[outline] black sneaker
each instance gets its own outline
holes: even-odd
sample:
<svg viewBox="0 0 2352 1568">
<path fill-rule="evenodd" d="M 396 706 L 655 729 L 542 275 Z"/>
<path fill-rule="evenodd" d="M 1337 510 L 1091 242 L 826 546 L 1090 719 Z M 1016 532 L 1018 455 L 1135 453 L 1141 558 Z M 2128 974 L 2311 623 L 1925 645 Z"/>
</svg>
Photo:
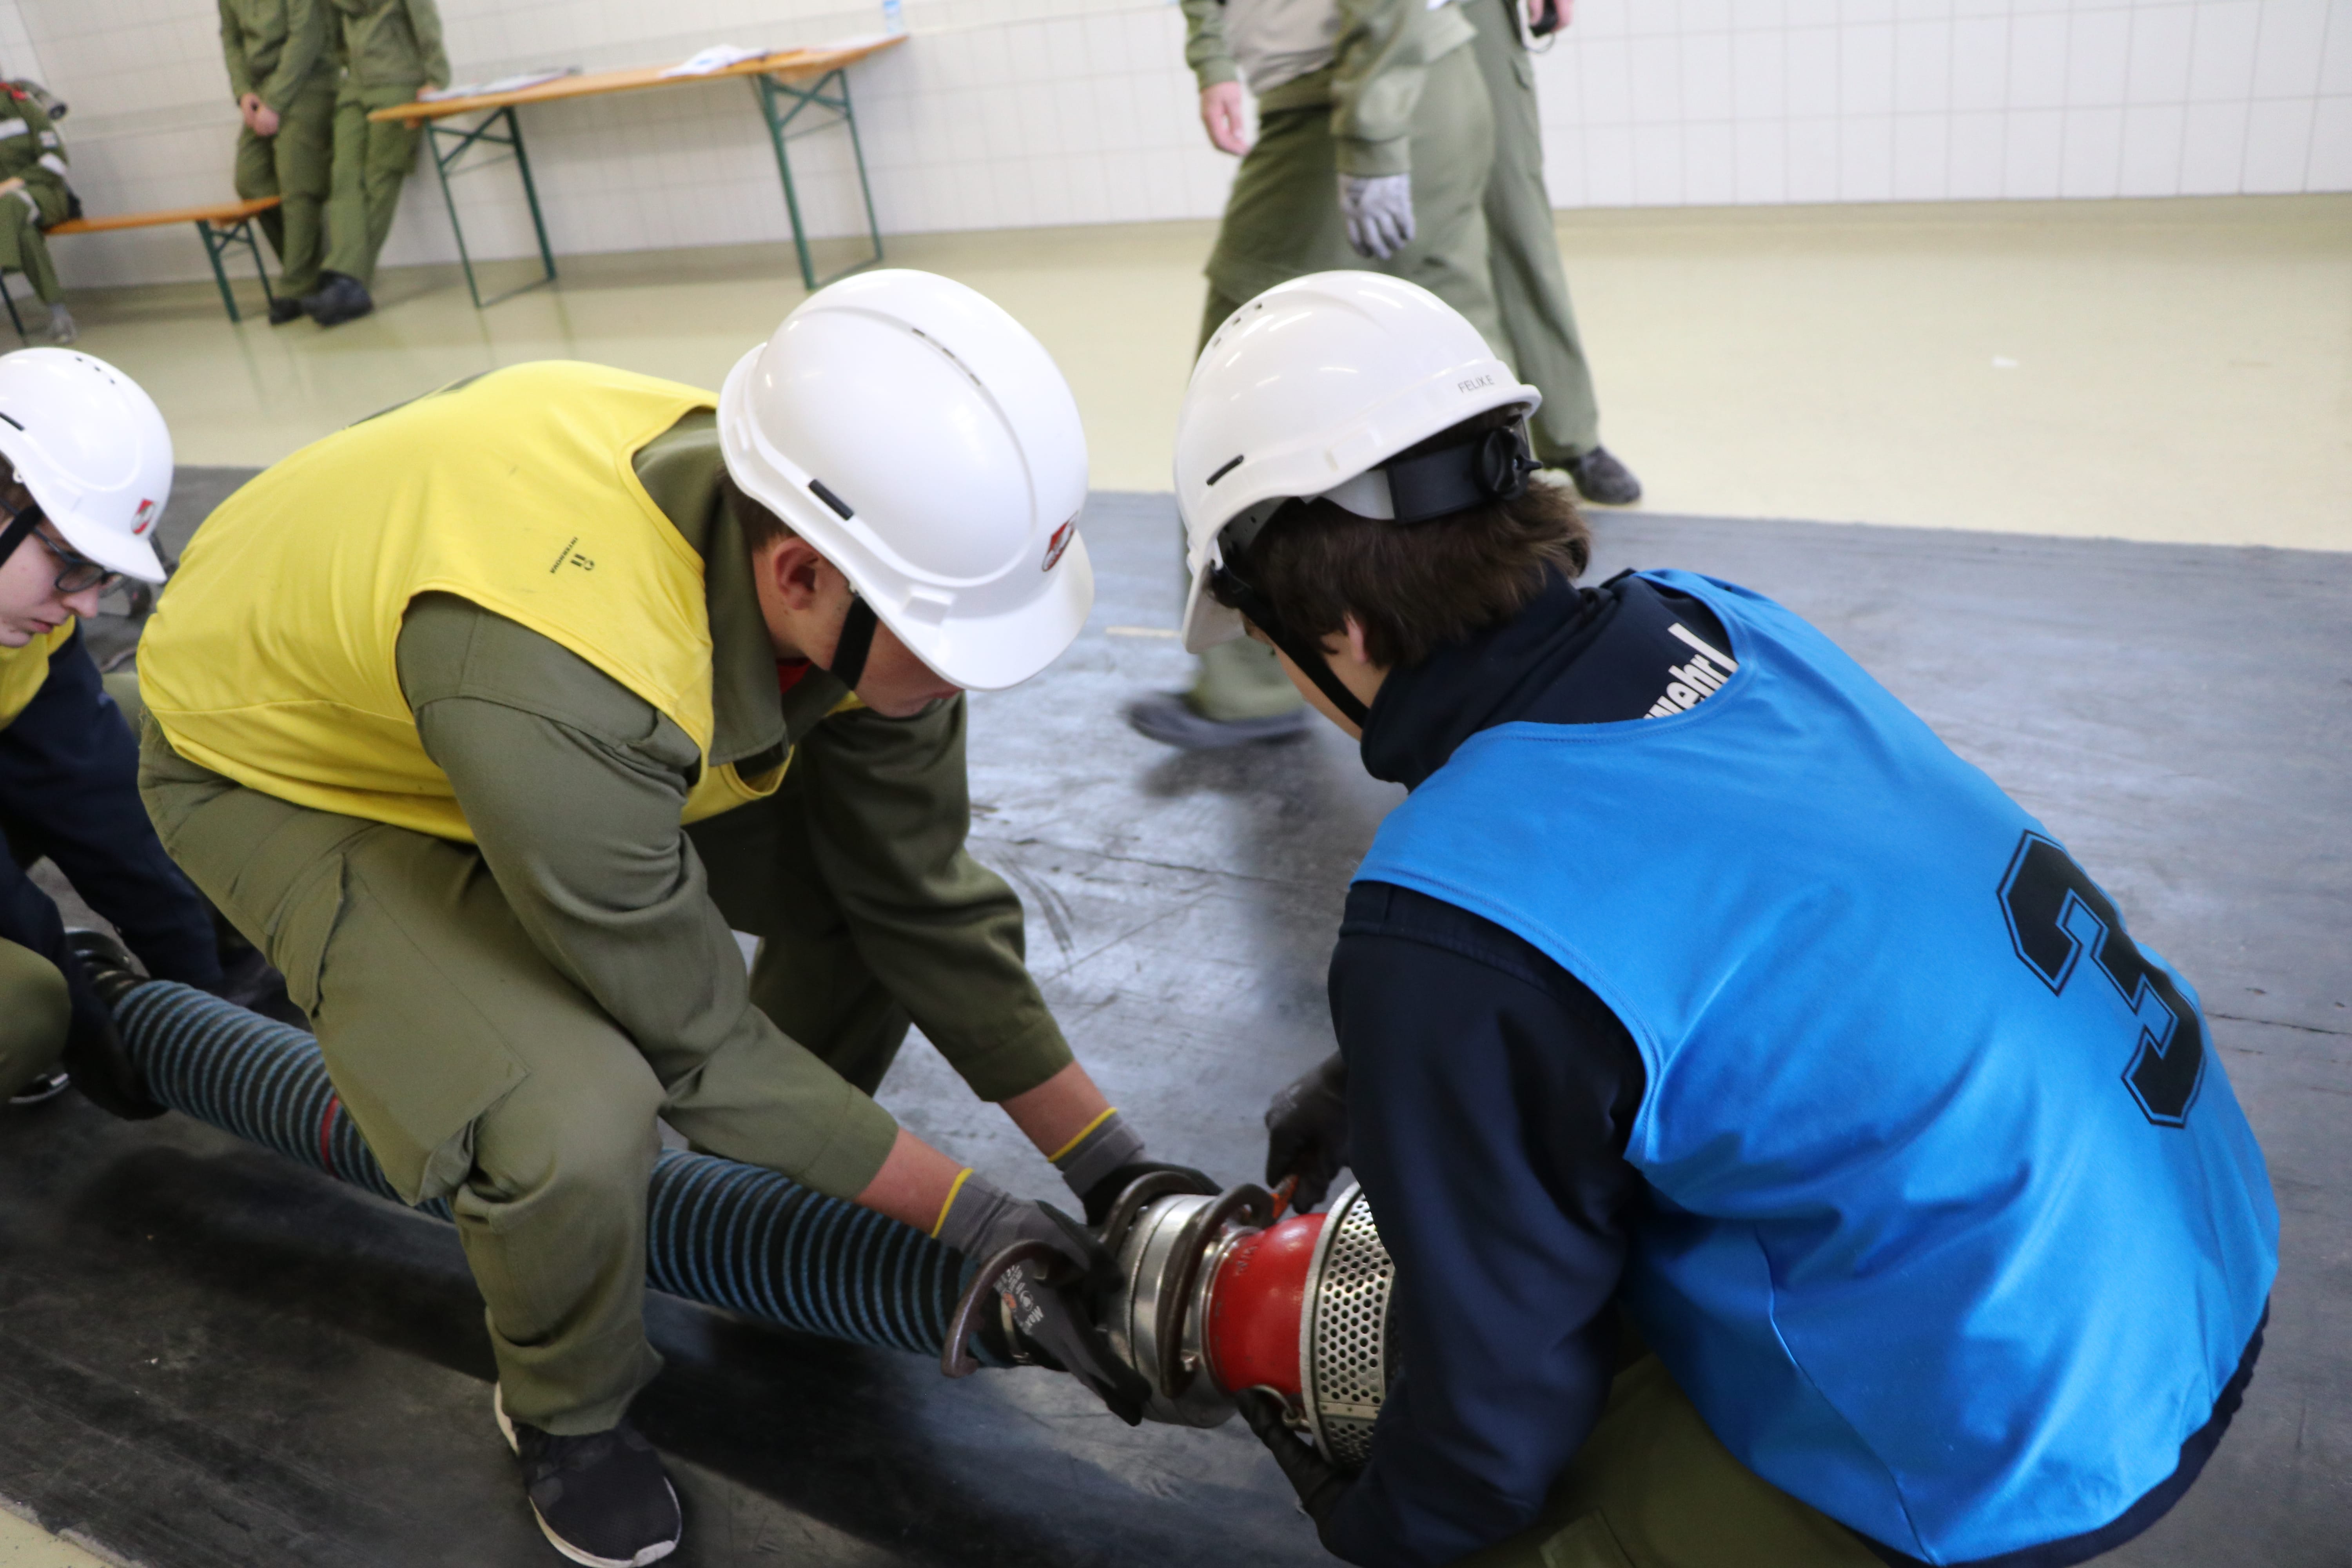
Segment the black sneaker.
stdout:
<svg viewBox="0 0 2352 1568">
<path fill-rule="evenodd" d="M 306 312 L 300 300 L 290 296 L 275 296 L 270 299 L 268 313 L 268 323 L 273 327 L 288 324 L 302 318 Z"/>
<path fill-rule="evenodd" d="M 1181 750 L 1197 751 L 1284 740 L 1303 733 L 1311 721 L 1311 710 L 1305 705 L 1269 717 L 1220 721 L 1198 713 L 1181 693 L 1158 693 L 1132 703 L 1126 711 L 1131 727 L 1150 739 Z"/>
<path fill-rule="evenodd" d="M 1643 493 L 1639 481 L 1627 467 L 1603 447 L 1596 447 L 1591 452 L 1568 459 L 1559 465 L 1569 475 L 1579 495 L 1585 500 L 1598 505 L 1626 506 L 1639 501 Z"/>
<path fill-rule="evenodd" d="M 682 1518 L 677 1495 L 654 1448 L 625 1419 L 608 1431 L 580 1436 L 559 1436 L 509 1420 L 500 1396 L 494 1390 L 494 1411 L 499 1430 L 521 1461 L 527 1496 L 544 1535 L 565 1559 L 593 1568 L 639 1568 L 670 1555 L 682 1536 Z"/>
<path fill-rule="evenodd" d="M 322 273 L 320 290 L 300 300 L 300 306 L 321 328 L 330 327 L 370 314 L 375 307 L 368 289 L 359 280 L 345 274 L 329 271 Z"/>
</svg>

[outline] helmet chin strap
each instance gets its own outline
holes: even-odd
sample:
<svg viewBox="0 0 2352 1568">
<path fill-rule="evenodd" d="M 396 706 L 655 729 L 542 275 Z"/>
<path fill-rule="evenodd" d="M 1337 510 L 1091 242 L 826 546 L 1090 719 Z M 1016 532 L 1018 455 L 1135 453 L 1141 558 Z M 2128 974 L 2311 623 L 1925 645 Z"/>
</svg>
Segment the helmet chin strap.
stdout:
<svg viewBox="0 0 2352 1568">
<path fill-rule="evenodd" d="M 862 678 L 878 618 L 866 600 L 854 590 L 838 636 L 828 672 L 854 692 Z"/>
<path fill-rule="evenodd" d="M 24 511 L 16 513 L 5 530 L 0 530 L 0 564 L 4 564 L 32 534 L 44 516 L 37 508 L 28 508 Z"/>
<path fill-rule="evenodd" d="M 1287 630 L 1275 615 L 1269 603 L 1244 579 L 1222 563 L 1213 568 L 1213 583 L 1219 596 L 1254 625 L 1327 697 L 1336 710 L 1361 731 L 1369 721 L 1369 707 L 1340 680 L 1323 648 Z"/>
</svg>

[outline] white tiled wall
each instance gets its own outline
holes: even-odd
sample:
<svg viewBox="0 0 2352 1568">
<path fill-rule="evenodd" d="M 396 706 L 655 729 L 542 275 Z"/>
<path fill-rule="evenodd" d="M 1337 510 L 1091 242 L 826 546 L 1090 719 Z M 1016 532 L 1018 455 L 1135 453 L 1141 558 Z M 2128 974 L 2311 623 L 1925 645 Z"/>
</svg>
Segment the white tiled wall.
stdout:
<svg viewBox="0 0 2352 1568">
<path fill-rule="evenodd" d="M 1537 60 L 1553 197 L 1561 206 L 2113 196 L 2352 189 L 2352 0 L 1580 0 L 1574 26 Z M 906 0 L 910 43 L 860 68 L 853 79 L 869 170 L 885 232 L 1215 216 L 1233 165 L 1208 148 L 1196 121 L 1178 10 L 1154 0 Z M 228 196 L 236 126 L 209 0 L 0 0 L 0 69 L 38 74 L 74 107 L 67 128 L 79 188 L 93 211 L 132 211 Z M 558 254 L 778 239 L 789 234 L 771 151 L 747 85 L 731 80 L 526 110 L 531 161 Z M 677 58 L 714 41 L 777 47 L 873 31 L 881 22 L 877 0 L 442 0 L 452 59 L 461 79 L 545 65 L 617 66 Z M 193 278 L 205 272 L 193 236 L 166 230 L 60 241 L 58 258 L 69 284 Z M 462 175 L 457 195 L 476 256 L 523 255 L 531 238 L 510 167 Z M 828 132 L 793 144 L 805 215 L 815 233 L 847 233 L 860 219 L 843 138 Z M 385 256 L 386 264 L 456 258 L 438 186 L 421 166 Z"/>
<path fill-rule="evenodd" d="M 1548 171 L 1558 205 L 1586 205 L 2135 196 L 2352 189 L 2352 0 L 1586 0 L 1575 27 L 1537 66 L 1545 108 Z"/>
</svg>

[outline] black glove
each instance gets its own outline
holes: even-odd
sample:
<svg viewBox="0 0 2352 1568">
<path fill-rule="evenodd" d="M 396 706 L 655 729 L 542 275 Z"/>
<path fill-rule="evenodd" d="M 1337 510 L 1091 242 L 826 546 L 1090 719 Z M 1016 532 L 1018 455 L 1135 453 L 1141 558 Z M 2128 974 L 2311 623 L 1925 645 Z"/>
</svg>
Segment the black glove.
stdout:
<svg viewBox="0 0 2352 1568">
<path fill-rule="evenodd" d="M 1343 1058 L 1336 1054 L 1274 1095 L 1264 1118 L 1268 1136 L 1265 1178 L 1270 1187 L 1295 1174 L 1299 1179 L 1291 1199 L 1294 1210 L 1304 1212 L 1323 1202 L 1337 1173 L 1349 1162 L 1349 1131 Z"/>
<path fill-rule="evenodd" d="M 1350 1486 L 1350 1478 L 1327 1459 L 1285 1423 L 1285 1401 L 1265 1388 L 1243 1389 L 1234 1399 L 1248 1426 L 1268 1450 L 1296 1491 L 1301 1510 L 1310 1518 L 1328 1548 L 1327 1527 Z"/>
<path fill-rule="evenodd" d="M 110 1012 L 86 983 L 71 987 L 72 1011 L 61 1062 L 76 1089 L 100 1107 L 124 1120 L 142 1120 L 162 1115 L 168 1108 L 151 1099 L 140 1073 L 130 1060 Z"/>
<path fill-rule="evenodd" d="M 1139 1177 L 1157 1173 L 1166 1173 L 1184 1178 L 1188 1190 L 1212 1195 L 1220 1190 L 1213 1180 L 1197 1169 L 1159 1161 L 1139 1160 L 1118 1166 L 1089 1186 L 1080 1199 L 1087 1226 L 1100 1229 L 1119 1194 Z"/>
<path fill-rule="evenodd" d="M 990 1268 L 996 1257 L 1024 1243 L 1036 1256 L 995 1269 L 984 1282 L 1003 1302 L 1003 1312 L 981 1318 L 984 1335 L 992 1319 L 1009 1321 L 1010 1342 L 1003 1346 L 1012 1359 L 1069 1373 L 1091 1390 L 1127 1425 L 1137 1426 L 1151 1390 L 1142 1376 L 1118 1358 L 1093 1321 L 1086 1303 L 1112 1281 L 1116 1267 L 1099 1242 L 1076 1221 L 1043 1203 L 1021 1203 L 975 1174 L 966 1178 L 940 1229 L 938 1239 Z"/>
</svg>

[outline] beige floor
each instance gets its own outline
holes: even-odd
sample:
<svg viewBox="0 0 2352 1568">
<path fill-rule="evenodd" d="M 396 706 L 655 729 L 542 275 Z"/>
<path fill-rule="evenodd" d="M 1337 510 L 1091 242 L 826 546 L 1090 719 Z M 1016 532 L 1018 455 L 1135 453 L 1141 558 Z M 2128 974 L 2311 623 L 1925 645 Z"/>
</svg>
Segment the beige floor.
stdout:
<svg viewBox="0 0 2352 1568">
<path fill-rule="evenodd" d="M 9 1510 L 5 1504 L 0 1501 L 0 1568 L 106 1568 L 110 1559 L 102 1559 L 68 1542 L 50 1535 L 37 1525 Z"/>
<path fill-rule="evenodd" d="M 2352 550 L 2352 196 L 1563 213 L 1560 236 L 1601 388 L 1607 442 L 1642 474 L 1656 510 Z M 463 374 L 551 354 L 603 360 L 715 387 L 734 358 L 803 296 L 782 246 L 564 260 L 562 285 L 475 311 L 452 269 L 388 275 L 377 316 L 334 330 L 226 323 L 209 286 L 123 290 L 80 299 L 85 347 L 137 374 L 163 403 L 184 462 L 263 464 L 353 419 Z M 1070 375 L 1088 423 L 1097 487 L 1166 489 L 1171 432 L 1193 342 L 1210 225 L 1190 223 L 915 237 L 892 241 L 891 261 L 948 272 L 992 295 L 1039 332 Z"/>
</svg>

